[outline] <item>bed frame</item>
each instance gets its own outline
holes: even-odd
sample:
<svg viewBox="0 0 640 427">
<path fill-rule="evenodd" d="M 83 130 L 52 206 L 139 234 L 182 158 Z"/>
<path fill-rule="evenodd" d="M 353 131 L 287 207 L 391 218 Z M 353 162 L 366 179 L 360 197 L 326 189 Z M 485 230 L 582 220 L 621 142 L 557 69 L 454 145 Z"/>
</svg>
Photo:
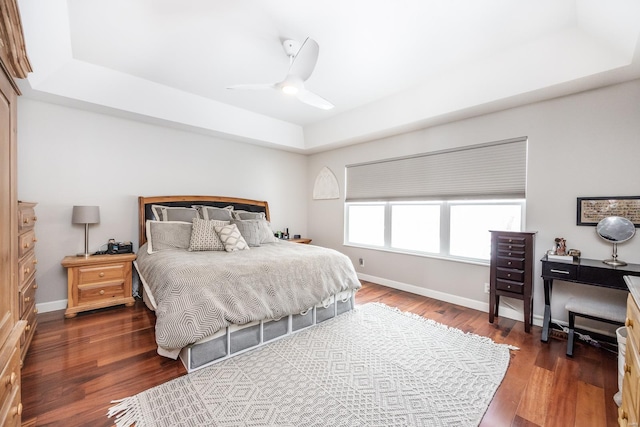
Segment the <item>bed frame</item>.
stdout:
<svg viewBox="0 0 640 427">
<path fill-rule="evenodd" d="M 262 320 L 243 325 L 232 325 L 218 332 L 211 337 L 198 343 L 187 346 L 180 351 L 179 356 L 187 371 L 192 372 L 297 332 L 325 321 L 354 308 L 356 291 L 346 291 L 333 295 L 302 313 L 289 315 L 278 319 Z M 146 241 L 146 219 L 153 219 L 151 205 L 160 205 L 176 207 L 189 207 L 193 205 L 204 205 L 224 208 L 231 205 L 234 209 L 255 212 L 264 212 L 268 221 L 270 218 L 268 202 L 248 199 L 216 196 L 167 196 L 139 197 L 139 245 L 142 246 Z M 143 297 L 148 307 L 153 310 L 154 302 L 150 304 L 145 291 Z M 147 286 L 144 278 L 139 276 L 145 290 Z"/>
</svg>

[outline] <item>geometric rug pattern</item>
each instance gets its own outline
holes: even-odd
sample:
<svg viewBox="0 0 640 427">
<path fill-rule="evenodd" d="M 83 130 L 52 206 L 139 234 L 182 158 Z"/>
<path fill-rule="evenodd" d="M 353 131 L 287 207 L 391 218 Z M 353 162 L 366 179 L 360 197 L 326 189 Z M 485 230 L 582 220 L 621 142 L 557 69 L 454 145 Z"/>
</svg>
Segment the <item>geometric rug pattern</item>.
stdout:
<svg viewBox="0 0 640 427">
<path fill-rule="evenodd" d="M 478 426 L 507 370 L 510 358 L 509 346 L 495 343 L 488 338 L 466 333 L 430 320 L 377 303 L 370 303 L 315 326 L 166 383 L 120 401 L 109 412 L 109 416 L 116 416 L 116 426 L 226 426 Z"/>
</svg>

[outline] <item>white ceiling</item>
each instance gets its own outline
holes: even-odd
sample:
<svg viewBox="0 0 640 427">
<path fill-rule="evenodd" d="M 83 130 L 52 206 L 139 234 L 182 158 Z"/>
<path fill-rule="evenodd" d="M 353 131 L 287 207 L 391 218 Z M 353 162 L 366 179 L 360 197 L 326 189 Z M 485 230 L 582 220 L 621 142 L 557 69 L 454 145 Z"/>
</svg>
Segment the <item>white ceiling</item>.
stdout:
<svg viewBox="0 0 640 427">
<path fill-rule="evenodd" d="M 640 77 L 640 0 L 232 0 L 19 0 L 27 48 L 34 71 L 20 86 L 26 96 L 293 151 L 313 152 L 545 99 Z M 281 44 L 284 39 L 304 40 L 308 35 L 321 45 L 316 69 L 304 86 L 335 104 L 334 110 L 318 110 L 275 91 L 231 91 L 226 86 L 242 83 L 274 83 L 284 79 L 289 63 Z"/>
</svg>

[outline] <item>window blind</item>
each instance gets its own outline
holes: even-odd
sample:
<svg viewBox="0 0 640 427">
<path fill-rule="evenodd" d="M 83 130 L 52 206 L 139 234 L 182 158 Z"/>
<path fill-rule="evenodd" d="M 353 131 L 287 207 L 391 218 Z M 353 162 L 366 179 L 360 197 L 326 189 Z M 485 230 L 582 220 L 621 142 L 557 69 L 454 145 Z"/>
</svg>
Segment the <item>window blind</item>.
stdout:
<svg viewBox="0 0 640 427">
<path fill-rule="evenodd" d="M 367 201 L 431 199 L 440 200 L 459 198 L 525 198 L 527 137 L 465 147 L 461 149 L 448 150 L 346 166 L 346 202 Z"/>
</svg>

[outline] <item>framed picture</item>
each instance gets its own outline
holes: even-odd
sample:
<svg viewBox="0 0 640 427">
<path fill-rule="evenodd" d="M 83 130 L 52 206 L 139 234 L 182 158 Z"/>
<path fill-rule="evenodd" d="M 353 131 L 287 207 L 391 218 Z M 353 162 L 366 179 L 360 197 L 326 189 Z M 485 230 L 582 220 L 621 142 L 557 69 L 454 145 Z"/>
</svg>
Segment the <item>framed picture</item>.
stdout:
<svg viewBox="0 0 640 427">
<path fill-rule="evenodd" d="M 640 227 L 640 196 L 634 196 L 630 197 L 589 197 L 577 198 L 577 226 L 596 226 L 601 219 L 611 216 L 618 216 L 628 218 L 636 227 Z"/>
</svg>

